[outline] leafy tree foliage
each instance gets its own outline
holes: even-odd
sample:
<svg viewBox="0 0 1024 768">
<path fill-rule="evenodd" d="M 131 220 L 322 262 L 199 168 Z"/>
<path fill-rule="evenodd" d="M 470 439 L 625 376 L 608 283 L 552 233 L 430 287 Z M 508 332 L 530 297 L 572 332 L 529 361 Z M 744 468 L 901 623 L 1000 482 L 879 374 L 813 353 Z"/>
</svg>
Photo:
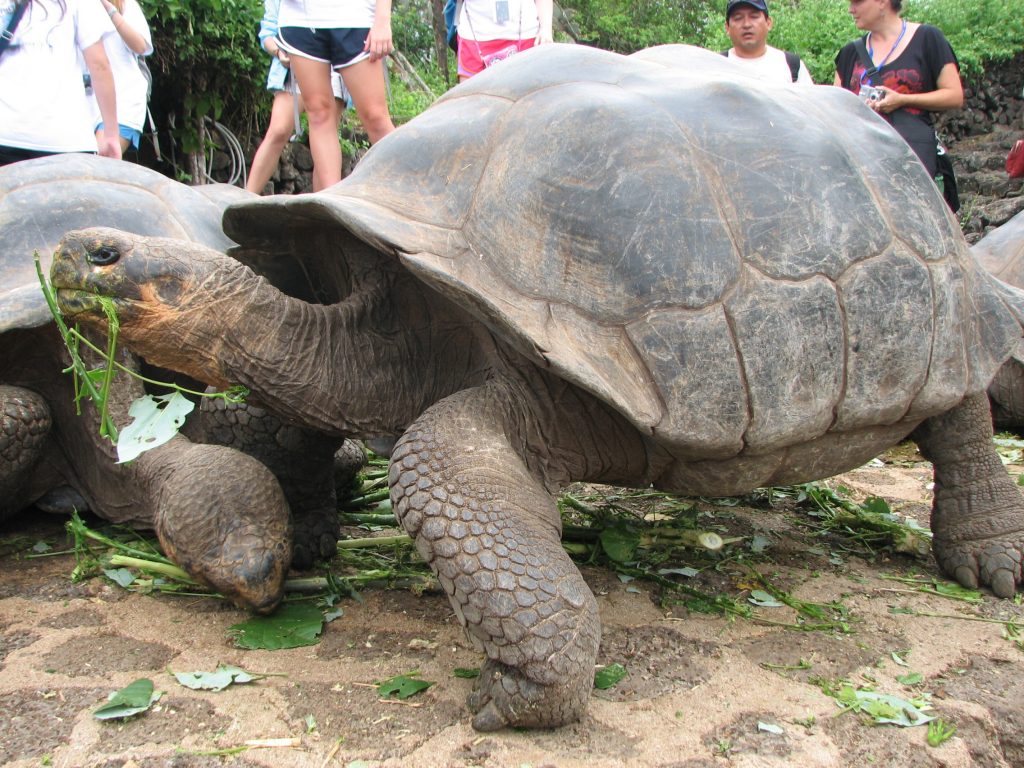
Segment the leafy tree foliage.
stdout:
<svg viewBox="0 0 1024 768">
<path fill-rule="evenodd" d="M 566 35 L 582 43 L 627 54 L 646 47 L 668 43 L 685 43 L 717 50 L 728 48 L 731 44 L 724 30 L 724 0 L 556 0 Z M 905 0 L 903 16 L 909 20 L 929 23 L 939 27 L 950 40 L 967 75 L 983 70 L 984 61 L 1009 58 L 1024 48 L 1024 13 L 1008 0 Z M 777 47 L 798 52 L 806 62 L 816 82 L 831 83 L 834 75 L 834 57 L 842 45 L 860 35 L 848 12 L 848 4 L 840 0 L 769 0 L 774 26 L 769 42 Z"/>
<path fill-rule="evenodd" d="M 636 0 L 630 3 L 619 0 L 565 0 L 559 3 L 569 26 L 569 32 L 579 42 L 622 53 L 629 53 L 658 44 L 682 42 L 698 45 L 705 44 L 712 29 L 720 25 L 724 0 Z"/>
<path fill-rule="evenodd" d="M 257 34 L 263 11 L 263 0 L 139 0 L 151 28 L 155 51 L 149 60 L 154 77 L 153 111 L 165 119 L 169 115 L 175 115 L 177 139 L 185 152 L 198 150 L 202 132 L 200 124 L 205 116 L 223 121 L 244 138 L 261 130 L 260 104 L 270 102 L 264 87 L 269 60 L 258 45 Z"/>
</svg>

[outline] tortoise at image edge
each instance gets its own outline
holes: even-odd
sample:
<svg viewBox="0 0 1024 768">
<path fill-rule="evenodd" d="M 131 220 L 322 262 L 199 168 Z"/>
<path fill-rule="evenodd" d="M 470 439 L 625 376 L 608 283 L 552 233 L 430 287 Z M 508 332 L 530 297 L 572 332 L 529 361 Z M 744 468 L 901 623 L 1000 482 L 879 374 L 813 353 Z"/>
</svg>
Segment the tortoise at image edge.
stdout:
<svg viewBox="0 0 1024 768">
<path fill-rule="evenodd" d="M 854 96 L 835 88 L 779 88 L 745 78 L 722 56 L 682 46 L 659 47 L 627 57 L 578 46 L 551 45 L 529 51 L 454 88 L 427 111 L 376 145 L 346 180 L 320 194 L 265 199 L 233 206 L 225 213 L 225 230 L 245 248 L 300 261 L 321 287 L 314 300 L 280 292 L 231 259 L 193 245 L 96 229 L 67 235 L 51 272 L 63 310 L 85 323 L 99 323 L 98 296 L 113 297 L 127 345 L 150 359 L 215 385 L 242 383 L 277 413 L 337 436 L 401 435 L 390 459 L 393 509 L 446 590 L 456 614 L 487 657 L 469 703 L 478 729 L 561 725 L 582 716 L 591 687 L 600 629 L 595 599 L 559 543 L 560 520 L 552 492 L 572 480 L 655 487 L 689 494 L 728 495 L 762 486 L 806 481 L 846 471 L 911 434 L 935 467 L 934 548 L 940 567 L 962 583 L 1011 597 L 1021 579 L 1024 503 L 993 450 L 985 386 L 1021 337 L 1022 295 L 978 269 L 940 196 L 904 142 Z M 115 263 L 94 264 L 100 252 L 120 254 Z"/>
<path fill-rule="evenodd" d="M 125 465 L 118 465 L 115 447 L 100 436 L 96 409 L 87 402 L 77 416 L 72 377 L 61 372 L 70 361 L 42 294 L 32 257 L 37 250 L 45 267 L 62 234 L 69 228 L 98 225 L 117 226 L 139 234 L 181 237 L 224 250 L 232 245 L 219 226 L 223 209 L 229 202 L 249 197 L 238 188 L 223 186 L 191 188 L 134 164 L 75 154 L 17 163 L 0 169 L 0 231 L 4 232 L 0 318 L 0 517 L 9 517 L 33 505 L 53 511 L 89 510 L 108 520 L 156 531 L 166 554 L 196 578 L 245 608 L 261 612 L 271 611 L 280 599 L 292 552 L 292 528 L 281 486 L 262 464 L 226 445 L 238 443 L 229 432 L 239 429 L 232 410 L 208 412 L 206 423 L 218 432 L 220 445 L 198 445 L 181 436 Z M 126 376 L 115 377 L 108 402 L 119 429 L 129 422 L 128 407 L 143 392 L 141 383 Z M 250 430 L 285 432 L 271 416 L 249 407 L 246 422 Z M 269 453 L 255 444 L 244 446 L 248 452 Z M 137 367 L 136 360 L 122 359 L 129 367 Z M 306 467 L 314 461 L 304 455 Z"/>
<path fill-rule="evenodd" d="M 971 249 L 980 264 L 1001 280 L 1019 288 L 1024 288 L 1024 212 L 1020 212 L 1000 227 L 993 230 L 975 244 Z M 1018 430 L 1024 427 L 1024 342 L 1021 342 L 990 383 L 988 391 L 992 406 L 993 420 L 997 427 Z"/>
</svg>

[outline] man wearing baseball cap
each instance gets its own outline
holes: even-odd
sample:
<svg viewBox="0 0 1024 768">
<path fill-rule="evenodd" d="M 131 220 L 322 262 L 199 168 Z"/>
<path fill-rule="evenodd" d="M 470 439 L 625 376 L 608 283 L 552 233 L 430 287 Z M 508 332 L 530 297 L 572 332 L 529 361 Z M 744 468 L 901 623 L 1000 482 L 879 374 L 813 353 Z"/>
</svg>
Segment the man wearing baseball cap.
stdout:
<svg viewBox="0 0 1024 768">
<path fill-rule="evenodd" d="M 767 45 L 767 37 L 774 25 L 769 13 L 766 0 L 727 0 L 725 29 L 733 44 L 732 48 L 722 53 L 752 76 L 765 80 L 812 85 L 813 81 L 807 68 L 796 54 Z"/>
</svg>

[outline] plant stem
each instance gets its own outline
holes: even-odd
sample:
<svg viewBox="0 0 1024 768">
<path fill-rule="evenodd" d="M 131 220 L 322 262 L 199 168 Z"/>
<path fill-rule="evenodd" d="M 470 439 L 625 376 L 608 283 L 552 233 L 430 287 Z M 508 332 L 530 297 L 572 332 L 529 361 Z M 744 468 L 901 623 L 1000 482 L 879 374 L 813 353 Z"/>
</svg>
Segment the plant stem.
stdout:
<svg viewBox="0 0 1024 768">
<path fill-rule="evenodd" d="M 151 560 L 114 554 L 109 560 L 110 565 L 118 567 L 132 567 L 163 575 L 173 579 L 194 585 L 199 584 L 183 570 L 173 564 L 157 562 Z"/>
<path fill-rule="evenodd" d="M 138 550 L 90 529 L 81 520 L 77 515 L 73 515 L 67 526 L 68 530 L 76 537 L 82 537 L 91 539 L 113 549 L 150 562 L 161 562 L 166 565 L 174 565 L 169 559 L 154 553 Z"/>
<path fill-rule="evenodd" d="M 343 506 L 344 509 L 357 509 L 367 505 L 390 499 L 390 489 L 382 489 L 348 500 Z"/>
<path fill-rule="evenodd" d="M 372 549 L 381 548 L 398 545 L 410 545 L 414 541 L 406 534 L 382 537 L 374 537 L 343 540 L 338 541 L 337 546 L 338 549 L 352 549 L 367 548 Z"/>
<path fill-rule="evenodd" d="M 397 527 L 397 520 L 393 514 L 380 514 L 366 513 L 345 512 L 338 514 L 342 522 L 360 525 L 376 525 L 392 527 Z"/>
</svg>

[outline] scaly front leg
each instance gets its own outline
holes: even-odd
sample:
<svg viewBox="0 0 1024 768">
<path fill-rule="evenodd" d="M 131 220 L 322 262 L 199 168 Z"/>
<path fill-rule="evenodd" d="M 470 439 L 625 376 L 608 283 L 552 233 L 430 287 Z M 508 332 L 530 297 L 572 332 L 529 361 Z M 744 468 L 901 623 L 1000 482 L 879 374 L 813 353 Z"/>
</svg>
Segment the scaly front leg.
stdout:
<svg viewBox="0 0 1024 768">
<path fill-rule="evenodd" d="M 974 588 L 981 584 L 988 585 L 997 596 L 1010 598 L 1022 579 L 1022 554 L 1024 550 L 1024 499 L 1002 464 L 992 444 L 992 431 L 988 400 L 984 393 L 965 399 L 960 405 L 946 413 L 926 420 L 911 436 L 918 444 L 922 454 L 934 464 L 934 493 L 932 523 L 934 552 L 941 569 L 966 587 Z"/>
<path fill-rule="evenodd" d="M 596 600 L 560 544 L 561 524 L 554 500 L 524 461 L 512 406 L 487 386 L 455 394 L 432 407 L 407 430 L 394 449 L 390 473 L 391 493 L 396 514 L 437 576 L 467 633 L 488 655 L 470 702 L 476 730 L 488 731 L 506 727 L 554 727 L 580 719 L 591 690 L 600 634 Z"/>
</svg>

